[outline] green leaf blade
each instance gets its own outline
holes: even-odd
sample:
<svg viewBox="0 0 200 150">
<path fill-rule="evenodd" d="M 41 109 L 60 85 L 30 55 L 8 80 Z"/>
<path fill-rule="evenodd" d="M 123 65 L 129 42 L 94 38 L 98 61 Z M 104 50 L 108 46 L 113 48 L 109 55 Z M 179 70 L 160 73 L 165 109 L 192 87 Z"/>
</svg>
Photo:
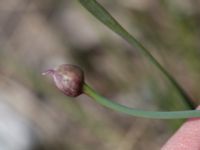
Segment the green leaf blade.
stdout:
<svg viewBox="0 0 200 150">
<path fill-rule="evenodd" d="M 79 0 L 80 3 L 92 14 L 100 21 L 109 28 L 120 36 L 130 44 L 134 47 L 135 47 L 139 50 L 156 66 L 169 80 L 172 83 L 179 93 L 183 98 L 185 102 L 190 108 L 194 109 L 196 106 L 190 97 L 185 91 L 176 81 L 170 74 L 169 72 L 164 69 L 164 68 L 143 45 L 120 25 L 109 13 L 106 9 L 95 0 Z"/>
</svg>

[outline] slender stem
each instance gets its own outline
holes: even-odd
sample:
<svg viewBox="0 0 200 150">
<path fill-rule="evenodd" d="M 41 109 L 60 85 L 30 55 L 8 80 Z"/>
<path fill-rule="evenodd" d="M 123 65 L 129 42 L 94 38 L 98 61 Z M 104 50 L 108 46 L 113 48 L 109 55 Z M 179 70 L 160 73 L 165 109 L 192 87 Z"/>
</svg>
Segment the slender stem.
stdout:
<svg viewBox="0 0 200 150">
<path fill-rule="evenodd" d="M 185 91 L 170 74 L 167 70 L 165 70 L 162 66 L 144 46 L 136 39 L 123 28 L 109 13 L 108 11 L 104 9 L 104 7 L 95 0 L 79 0 L 82 5 L 90 12 L 99 20 L 113 31 L 116 33 L 124 39 L 130 44 L 134 47 L 136 47 L 161 71 L 169 80 L 174 86 L 180 94 L 191 109 L 193 109 L 196 107 L 194 103 L 190 97 Z"/>
<path fill-rule="evenodd" d="M 155 119 L 174 119 L 189 118 L 193 118 L 200 117 L 200 110 L 195 110 L 177 111 L 171 111 L 167 112 L 151 111 L 139 110 L 122 105 L 112 101 L 100 95 L 93 89 L 86 84 L 84 84 L 83 91 L 84 93 L 100 104 L 111 109 L 127 114 L 138 117 L 141 117 Z"/>
</svg>

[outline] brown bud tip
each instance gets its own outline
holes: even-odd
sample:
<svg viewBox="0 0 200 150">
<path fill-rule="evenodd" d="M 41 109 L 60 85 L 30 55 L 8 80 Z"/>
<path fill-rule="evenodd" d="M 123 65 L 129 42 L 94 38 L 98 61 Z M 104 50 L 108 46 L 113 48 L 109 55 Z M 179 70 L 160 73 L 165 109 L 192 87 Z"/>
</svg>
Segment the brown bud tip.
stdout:
<svg viewBox="0 0 200 150">
<path fill-rule="evenodd" d="M 56 85 L 58 89 L 62 91 L 65 95 L 73 97 L 80 96 L 78 95 L 82 94 L 82 90 L 84 82 L 84 74 L 82 70 L 82 69 L 77 66 L 69 64 L 64 64 L 59 66 L 55 69 L 50 69 L 43 73 L 41 74 L 44 75 L 51 75 L 53 78 Z"/>
</svg>

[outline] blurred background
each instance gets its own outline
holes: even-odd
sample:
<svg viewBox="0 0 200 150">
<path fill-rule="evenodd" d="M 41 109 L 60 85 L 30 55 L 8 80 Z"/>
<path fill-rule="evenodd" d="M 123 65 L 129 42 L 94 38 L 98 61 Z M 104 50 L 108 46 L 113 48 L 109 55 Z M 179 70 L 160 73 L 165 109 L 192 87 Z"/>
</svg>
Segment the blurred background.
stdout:
<svg viewBox="0 0 200 150">
<path fill-rule="evenodd" d="M 89 98 L 83 95 L 76 98 L 67 97 L 57 90 L 50 79 L 40 74 L 44 71 L 64 63 L 69 63 L 78 65 L 85 70 L 86 81 L 102 94 L 115 101 L 130 107 L 152 110 L 181 110 L 189 108 L 162 73 L 145 58 L 137 49 L 132 47 L 114 33 L 99 22 L 80 5 L 76 0 L 0 0 L 0 150 L 7 150 L 131 150 L 159 150 L 169 137 L 174 133 L 184 120 L 155 120 L 136 118 L 107 109 L 94 102 Z M 147 47 L 156 58 L 174 77 L 193 99 L 195 103 L 199 103 L 200 95 L 199 89 L 200 69 L 200 0 L 162 0 L 158 1 L 150 0 L 98 0 L 102 5 L 131 33 Z"/>
</svg>

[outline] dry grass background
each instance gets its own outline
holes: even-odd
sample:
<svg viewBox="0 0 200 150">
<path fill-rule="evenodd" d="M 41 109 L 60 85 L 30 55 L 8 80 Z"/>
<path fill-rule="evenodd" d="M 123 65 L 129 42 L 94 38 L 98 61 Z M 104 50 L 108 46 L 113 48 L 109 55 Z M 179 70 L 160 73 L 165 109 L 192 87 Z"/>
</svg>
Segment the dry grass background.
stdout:
<svg viewBox="0 0 200 150">
<path fill-rule="evenodd" d="M 81 96 L 75 99 L 66 97 L 55 88 L 51 81 L 41 76 L 41 72 L 63 63 L 72 63 L 81 66 L 85 71 L 87 81 L 101 93 L 110 98 L 131 107 L 150 109 L 160 109 L 171 110 L 187 108 L 171 85 L 159 71 L 135 49 L 130 46 L 91 16 L 77 1 L 69 0 L 0 0 L 0 121 L 0 150 L 29 150 L 33 149 L 73 150 L 155 150 L 160 148 L 179 126 L 182 121 L 178 120 L 171 121 L 142 119 L 128 116 L 104 108 L 93 102 L 87 96 Z M 114 0 L 110 1 L 102 0 L 100 2 L 132 33 L 150 49 L 152 54 L 165 66 L 197 103 L 200 96 L 199 92 L 200 52 L 200 20 L 199 0 L 162 0 L 158 1 L 150 0 Z"/>
</svg>

